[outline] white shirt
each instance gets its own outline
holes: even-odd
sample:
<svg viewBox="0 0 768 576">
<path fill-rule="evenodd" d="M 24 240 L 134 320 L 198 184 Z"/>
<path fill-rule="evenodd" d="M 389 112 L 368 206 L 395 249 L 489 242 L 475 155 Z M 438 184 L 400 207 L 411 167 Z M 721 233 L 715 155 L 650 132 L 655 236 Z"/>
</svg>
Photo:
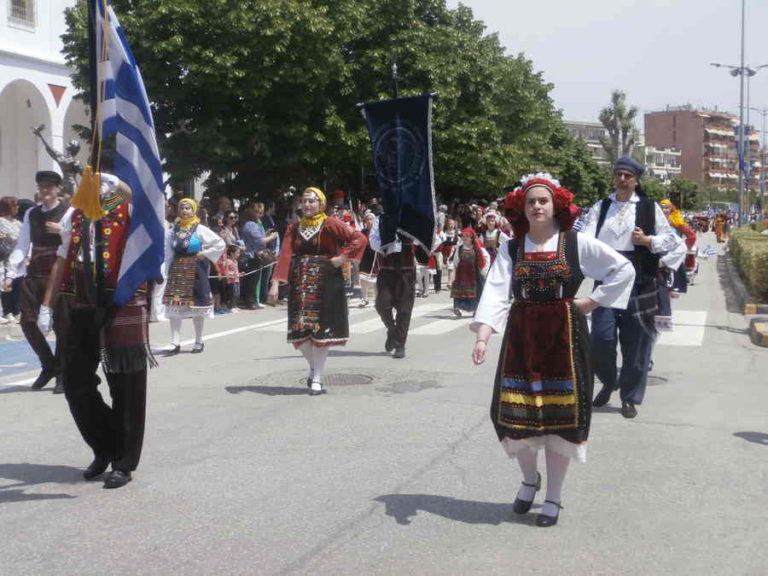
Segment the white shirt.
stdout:
<svg viewBox="0 0 768 576">
<path fill-rule="evenodd" d="M 625 309 L 629 300 L 636 273 L 631 262 L 606 244 L 586 235 L 578 233 L 578 254 L 580 270 L 585 276 L 602 282 L 589 296 L 601 306 Z M 470 329 L 476 332 L 481 324 L 489 325 L 495 332 L 504 332 L 510 305 L 510 287 L 513 270 L 513 262 L 509 252 L 509 241 L 504 241 L 499 247 L 496 258 L 487 276 L 482 295 Z M 555 234 L 542 247 L 543 251 L 557 251 L 559 235 Z M 535 251 L 535 246 L 526 236 L 524 249 L 528 252 Z"/>
<path fill-rule="evenodd" d="M 616 194 L 612 193 L 609 197 L 612 202 L 609 208 L 598 238 L 614 249 L 620 251 L 634 251 L 635 247 L 632 241 L 632 235 L 635 225 L 636 208 L 641 198 L 634 192 L 628 202 L 621 202 L 616 200 Z M 677 245 L 677 238 L 673 229 L 669 224 L 660 206 L 655 203 L 655 234 L 651 236 L 651 243 L 649 247 L 652 253 L 663 253 L 674 249 Z M 595 233 L 603 200 L 594 205 L 587 214 L 584 226 L 581 233 L 595 237 Z"/>
</svg>

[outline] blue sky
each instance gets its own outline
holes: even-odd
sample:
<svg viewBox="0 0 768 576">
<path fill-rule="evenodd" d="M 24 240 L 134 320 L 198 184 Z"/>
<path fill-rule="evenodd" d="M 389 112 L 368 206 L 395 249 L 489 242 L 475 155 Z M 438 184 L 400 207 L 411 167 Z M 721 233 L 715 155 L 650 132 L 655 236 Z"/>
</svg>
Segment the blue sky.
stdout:
<svg viewBox="0 0 768 576">
<path fill-rule="evenodd" d="M 709 66 L 710 61 L 738 65 L 740 60 L 741 0 L 462 0 L 462 4 L 471 8 L 476 19 L 484 21 L 489 33 L 496 32 L 510 54 L 524 53 L 554 86 L 552 96 L 567 120 L 596 121 L 599 110 L 607 105 L 612 89 L 623 89 L 629 100 L 643 112 L 662 109 L 667 105 L 689 104 L 738 112 L 739 81 L 724 70 Z M 747 0 L 746 49 L 745 64 L 754 67 L 768 63 L 768 0 Z M 759 108 L 768 107 L 768 71 L 766 67 L 752 79 L 750 105 Z M 762 118 L 753 112 L 751 122 L 761 128 Z M 451 8 L 458 7 L 458 0 L 447 0 Z"/>
</svg>

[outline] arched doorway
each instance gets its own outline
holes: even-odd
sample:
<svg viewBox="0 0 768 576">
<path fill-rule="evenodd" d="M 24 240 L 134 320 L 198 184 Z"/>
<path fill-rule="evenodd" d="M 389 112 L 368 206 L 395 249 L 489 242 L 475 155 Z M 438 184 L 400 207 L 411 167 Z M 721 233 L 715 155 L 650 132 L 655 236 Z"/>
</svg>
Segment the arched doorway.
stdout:
<svg viewBox="0 0 768 576">
<path fill-rule="evenodd" d="M 51 167 L 52 161 L 40 145 L 32 131 L 34 127 L 45 124 L 50 135 L 51 115 L 45 100 L 39 90 L 30 82 L 23 80 L 15 80 L 6 86 L 0 93 L 0 195 L 11 195 L 21 198 L 33 198 L 36 191 L 34 180 L 35 172 L 40 169 L 47 169 Z"/>
</svg>

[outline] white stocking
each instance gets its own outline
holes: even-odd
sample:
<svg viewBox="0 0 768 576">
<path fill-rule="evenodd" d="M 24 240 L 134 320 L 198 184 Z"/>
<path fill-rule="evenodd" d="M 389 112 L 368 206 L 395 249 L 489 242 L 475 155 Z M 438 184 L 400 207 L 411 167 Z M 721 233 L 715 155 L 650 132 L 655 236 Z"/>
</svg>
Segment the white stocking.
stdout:
<svg viewBox="0 0 768 576">
<path fill-rule="evenodd" d="M 171 344 L 174 346 L 180 346 L 180 337 L 182 318 L 172 317 L 169 319 L 171 331 Z"/>
<path fill-rule="evenodd" d="M 327 359 L 328 351 L 328 347 L 323 347 L 313 346 L 312 351 L 313 365 L 314 373 L 312 378 L 313 382 L 321 382 L 324 368 Z"/>
<path fill-rule="evenodd" d="M 200 345 L 203 341 L 203 332 L 205 320 L 205 317 L 201 316 L 193 316 L 193 322 L 195 333 L 195 343 Z"/>
<path fill-rule="evenodd" d="M 536 491 L 535 486 L 538 482 L 537 461 L 537 451 L 527 447 L 516 452 L 516 457 L 523 474 L 523 481 L 532 486 L 527 486 L 521 485 L 516 497 L 526 501 L 533 501 Z"/>
<path fill-rule="evenodd" d="M 545 451 L 547 474 L 547 486 L 546 499 L 559 504 L 561 501 L 561 491 L 570 461 L 569 457 L 560 454 L 548 448 Z M 548 516 L 554 517 L 558 515 L 558 507 L 552 504 L 545 502 L 541 512 Z"/>
<path fill-rule="evenodd" d="M 312 344 L 310 340 L 306 340 L 298 346 L 299 351 L 301 352 L 308 364 L 309 368 L 309 375 L 308 377 L 311 381 L 314 375 L 312 350 L 313 348 Z"/>
</svg>

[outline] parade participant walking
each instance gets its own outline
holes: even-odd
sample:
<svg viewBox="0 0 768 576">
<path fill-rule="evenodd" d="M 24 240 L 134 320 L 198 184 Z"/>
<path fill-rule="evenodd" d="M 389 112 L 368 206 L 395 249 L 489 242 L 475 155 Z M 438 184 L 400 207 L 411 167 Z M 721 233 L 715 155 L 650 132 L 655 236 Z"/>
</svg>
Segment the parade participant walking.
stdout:
<svg viewBox="0 0 768 576">
<path fill-rule="evenodd" d="M 615 163 L 613 176 L 614 190 L 609 197 L 596 203 L 588 213 L 582 233 L 600 239 L 632 261 L 636 273 L 631 299 L 625 311 L 599 307 L 592 315 L 592 350 L 595 375 L 602 381 L 602 388 L 593 401 L 595 406 L 603 406 L 608 402 L 613 391 L 620 388 L 622 405 L 621 414 L 626 418 L 634 418 L 645 394 L 650 357 L 656 335 L 654 315 L 657 309 L 657 274 L 660 254 L 676 248 L 677 240 L 660 207 L 646 196 L 639 183 L 645 168 L 632 158 L 622 157 Z M 617 345 L 621 345 L 622 361 L 621 370 L 617 380 Z"/>
<path fill-rule="evenodd" d="M 366 245 L 366 237 L 337 219 L 325 214 L 326 202 L 325 195 L 318 188 L 310 187 L 302 193 L 302 217 L 298 223 L 291 223 L 286 231 L 283 246 L 278 259 L 268 295 L 268 303 L 276 304 L 280 284 L 289 284 L 287 341 L 300 351 L 309 365 L 308 386 L 312 396 L 326 392 L 321 381 L 330 346 L 346 344 L 349 336 L 348 310 L 341 267 L 344 262 L 360 260 Z"/>
<path fill-rule="evenodd" d="M 205 317 L 213 317 L 213 304 L 209 279 L 211 264 L 217 261 L 225 249 L 225 243 L 223 239 L 201 223 L 197 215 L 197 204 L 193 199 L 185 198 L 179 202 L 177 221 L 166 238 L 166 265 L 168 276 L 163 301 L 166 307 L 166 314 L 170 321 L 172 348 L 165 354 L 169 356 L 180 353 L 181 327 L 183 318 L 192 318 L 195 332 L 195 342 L 191 352 L 198 353 L 204 351 L 203 334 Z"/>
<path fill-rule="evenodd" d="M 377 252 L 372 249 L 368 241 L 359 265 L 359 272 L 361 292 L 361 299 L 360 308 L 366 307 L 372 299 L 375 301 L 376 293 L 376 285 L 379 267 Z M 363 216 L 363 227 L 362 232 L 368 239 L 377 219 L 376 215 L 372 211 L 367 211 Z"/>
<path fill-rule="evenodd" d="M 451 289 L 455 273 L 455 267 L 453 261 L 453 254 L 461 240 L 460 235 L 456 227 L 456 221 L 451 218 L 447 218 L 443 232 L 444 239 L 440 249 L 443 257 L 444 267 L 447 271 L 447 288 Z"/>
<path fill-rule="evenodd" d="M 145 416 L 147 373 L 147 360 L 154 362 L 149 351 L 148 330 L 149 309 L 145 290 L 138 290 L 127 304 L 118 308 L 111 305 L 112 296 L 116 287 L 131 218 L 131 189 L 117 177 L 101 172 L 100 201 L 103 215 L 100 221 L 103 236 L 99 247 L 100 258 L 94 248 L 94 223 L 87 220 L 81 210 L 75 210 L 61 232 L 62 242 L 57 251 L 57 260 L 46 289 L 44 304 L 49 306 L 59 290 L 71 299 L 71 312 L 64 359 L 64 388 L 71 413 L 81 434 L 94 453 L 94 460 L 82 474 L 86 480 L 95 480 L 112 464 L 112 470 L 105 480 L 104 488 L 119 488 L 131 481 L 131 474 L 138 465 L 143 443 Z M 107 405 L 98 390 L 101 380 L 96 374 L 100 361 L 107 380 L 112 406 Z M 103 302 L 99 302 L 99 277 L 103 278 Z M 102 171 L 107 161 L 102 158 Z"/>
<path fill-rule="evenodd" d="M 36 390 L 41 389 L 56 376 L 55 392 L 63 393 L 62 370 L 63 345 L 68 317 L 65 299 L 51 300 L 53 306 L 41 306 L 43 300 L 47 282 L 56 259 L 56 252 L 61 243 L 60 222 L 71 215 L 71 207 L 59 200 L 59 194 L 62 189 L 62 177 L 54 171 L 40 171 L 35 175 L 41 204 L 26 212 L 16 247 L 10 257 L 10 263 L 16 266 L 16 276 L 23 276 L 21 299 L 21 329 L 30 346 L 39 358 L 42 369 L 40 374 L 31 387 Z M 52 324 L 57 339 L 55 355 L 38 325 L 38 321 L 49 331 Z M 25 268 L 25 261 L 28 257 L 30 262 Z"/>
<path fill-rule="evenodd" d="M 461 242 L 456 248 L 453 255 L 453 262 L 455 270 L 455 277 L 451 289 L 451 297 L 454 301 L 454 313 L 457 318 L 461 318 L 463 311 L 474 313 L 482 293 L 484 278 L 490 266 L 490 257 L 488 253 L 482 246 L 473 228 L 465 228 L 461 233 Z"/>
<path fill-rule="evenodd" d="M 544 447 L 547 471 L 547 489 L 544 505 L 535 523 L 543 528 L 556 524 L 562 507 L 561 492 L 570 459 L 585 461 L 591 414 L 592 371 L 590 366 L 588 332 L 585 315 L 599 306 L 625 307 L 630 294 L 634 273 L 631 263 L 602 242 L 569 231 L 578 213 L 572 194 L 545 172 L 523 177 L 521 186 L 507 196 L 505 207 L 515 233 L 515 240 L 503 240 L 499 247 L 497 258 L 489 274 L 471 329 L 477 335 L 472 355 L 478 365 L 486 359 L 488 340 L 493 333 L 504 333 L 490 414 L 499 439 L 510 457 L 516 458 L 523 474 L 523 480 L 514 503 L 514 512 L 523 514 L 529 511 L 541 484 L 537 466 L 537 452 Z M 602 281 L 587 298 L 575 298 L 584 276 Z M 514 299 L 511 310 L 508 303 L 511 295 Z"/>
<path fill-rule="evenodd" d="M 369 237 L 370 246 L 378 253 L 379 269 L 377 281 L 376 309 L 387 331 L 385 350 L 393 353 L 393 359 L 403 359 L 406 354 L 405 350 L 412 311 L 415 298 L 416 269 L 415 260 L 416 253 L 426 263 L 428 256 L 416 251 L 412 239 L 397 233 L 394 243 L 387 246 L 382 246 L 378 219 Z"/>
</svg>

